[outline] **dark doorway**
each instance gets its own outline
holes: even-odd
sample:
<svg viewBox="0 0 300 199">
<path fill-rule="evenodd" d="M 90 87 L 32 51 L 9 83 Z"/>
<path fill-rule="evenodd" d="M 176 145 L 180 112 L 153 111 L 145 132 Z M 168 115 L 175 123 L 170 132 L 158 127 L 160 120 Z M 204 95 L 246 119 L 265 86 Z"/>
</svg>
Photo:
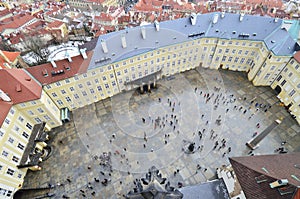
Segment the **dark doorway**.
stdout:
<svg viewBox="0 0 300 199">
<path fill-rule="evenodd" d="M 280 86 L 278 84 L 275 88 L 276 93 L 279 94 L 282 90 Z"/>
</svg>

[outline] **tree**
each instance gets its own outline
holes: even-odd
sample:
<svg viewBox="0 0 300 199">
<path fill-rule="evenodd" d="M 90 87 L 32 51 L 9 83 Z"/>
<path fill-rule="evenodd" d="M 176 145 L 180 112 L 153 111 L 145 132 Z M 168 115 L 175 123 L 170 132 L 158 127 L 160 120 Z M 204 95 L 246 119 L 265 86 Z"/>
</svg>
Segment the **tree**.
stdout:
<svg viewBox="0 0 300 199">
<path fill-rule="evenodd" d="M 40 64 L 45 63 L 47 62 L 48 54 L 49 56 L 49 51 L 46 47 L 46 42 L 42 40 L 42 38 L 37 35 L 32 36 L 30 35 L 26 35 L 25 38 L 24 45 L 25 43 L 25 48 L 32 52 L 35 60 L 36 60 L 36 64 Z"/>
</svg>

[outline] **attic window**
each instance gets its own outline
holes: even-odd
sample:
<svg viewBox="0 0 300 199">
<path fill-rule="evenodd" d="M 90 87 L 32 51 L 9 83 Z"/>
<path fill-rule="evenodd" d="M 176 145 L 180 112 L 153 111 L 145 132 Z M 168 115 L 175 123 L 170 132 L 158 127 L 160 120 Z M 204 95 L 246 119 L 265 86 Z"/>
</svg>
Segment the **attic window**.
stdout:
<svg viewBox="0 0 300 199">
<path fill-rule="evenodd" d="M 49 76 L 48 75 L 48 73 L 46 69 L 45 68 L 42 72 L 42 75 L 45 77 Z"/>
<path fill-rule="evenodd" d="M 115 53 L 112 53 L 112 56 L 115 56 Z"/>
<path fill-rule="evenodd" d="M 217 29 L 214 31 L 218 33 L 220 31 Z"/>
<path fill-rule="evenodd" d="M 155 42 L 156 44 L 160 42 L 156 40 Z"/>
<path fill-rule="evenodd" d="M 233 31 L 232 34 L 236 34 L 236 31 Z"/>
<path fill-rule="evenodd" d="M 65 66 L 64 64 L 64 68 L 68 71 L 70 70 L 70 66 Z"/>
<path fill-rule="evenodd" d="M 173 37 L 174 41 L 176 38 L 177 37 Z"/>
<path fill-rule="evenodd" d="M 26 82 L 27 81 L 31 81 L 31 78 L 29 77 L 25 77 Z"/>
<path fill-rule="evenodd" d="M 275 43 L 277 41 L 271 40 L 271 43 Z"/>
<path fill-rule="evenodd" d="M 16 90 L 17 92 L 21 92 L 22 91 L 21 86 L 22 85 L 18 84 L 16 86 Z"/>
<path fill-rule="evenodd" d="M 257 177 L 255 177 L 255 179 L 258 184 L 264 182 L 268 181 L 268 180 L 265 175 L 261 175 Z"/>
</svg>

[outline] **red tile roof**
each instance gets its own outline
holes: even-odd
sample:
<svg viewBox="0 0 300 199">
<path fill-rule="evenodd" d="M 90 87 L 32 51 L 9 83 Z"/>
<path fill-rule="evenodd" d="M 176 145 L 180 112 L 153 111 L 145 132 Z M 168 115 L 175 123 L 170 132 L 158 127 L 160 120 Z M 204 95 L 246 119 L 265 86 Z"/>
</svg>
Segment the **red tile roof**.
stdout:
<svg viewBox="0 0 300 199">
<path fill-rule="evenodd" d="M 55 20 L 57 21 L 54 21 L 48 24 L 48 28 L 52 28 L 50 29 L 54 28 L 58 28 L 64 24 L 62 21 Z"/>
<path fill-rule="evenodd" d="M 300 51 L 299 51 L 294 54 L 294 58 L 299 64 L 300 62 Z"/>
<path fill-rule="evenodd" d="M 293 190 L 297 190 L 297 186 L 300 186 L 300 182 L 294 179 L 292 175 L 300 176 L 299 169 L 294 166 L 296 165 L 300 165 L 300 153 L 293 153 L 289 154 L 262 155 L 253 156 L 239 157 L 235 157 L 229 158 L 230 162 L 231 163 L 240 184 L 247 198 L 251 199 L 264 198 L 285 199 L 292 198 L 291 194 L 284 195 L 280 195 L 277 189 L 270 188 L 269 184 L 277 180 L 282 179 L 288 179 L 288 183 L 289 187 Z M 265 182 L 257 183 L 255 177 L 260 177 L 268 180 Z"/>
<path fill-rule="evenodd" d="M 69 62 L 68 59 L 61 60 L 57 61 L 55 61 L 55 65 L 58 67 L 54 68 L 51 63 L 41 64 L 43 65 L 34 66 L 26 69 L 29 73 L 37 79 L 42 85 L 46 85 L 55 82 L 75 76 L 77 74 L 81 74 L 86 72 L 89 65 L 89 63 L 93 53 L 92 51 L 87 51 L 87 57 L 88 57 L 85 61 L 81 55 L 80 55 L 73 57 L 72 58 L 72 62 Z M 52 72 L 56 72 L 59 71 L 63 71 L 62 73 L 54 75 L 52 75 Z M 47 76 L 45 75 L 48 74 Z"/>
<path fill-rule="evenodd" d="M 16 29 L 22 26 L 28 22 L 29 21 L 36 18 L 30 15 L 24 14 L 20 14 L 12 17 L 10 17 L 1 21 L 2 22 L 0 26 L 0 32 L 2 32 L 6 29 Z"/>
<path fill-rule="evenodd" d="M 1 109 L 0 116 L 0 127 L 1 127 L 5 119 L 6 118 L 8 113 L 9 113 L 9 111 L 13 104 L 12 102 L 6 102 L 1 99 L 0 100 L 0 111 Z"/>
<path fill-rule="evenodd" d="M 14 52 L 2 51 L 2 52 L 10 62 L 14 62 L 21 53 L 19 52 Z M 0 67 L 3 68 L 7 68 L 4 64 L 4 63 L 8 63 L 7 62 L 0 54 Z"/>
<path fill-rule="evenodd" d="M 42 89 L 41 85 L 29 76 L 24 69 L 4 69 L 0 70 L 0 89 L 10 97 L 11 101 L 12 102 L 6 102 L 1 99 L 0 100 L 0 126 L 1 126 L 9 111 L 12 105 L 33 100 L 39 99 L 41 96 Z"/>
<path fill-rule="evenodd" d="M 11 12 L 7 9 L 2 10 L 0 12 L 0 16 L 2 17 L 7 15 Z"/>
<path fill-rule="evenodd" d="M 107 21 L 111 22 L 113 19 L 114 18 L 110 15 L 106 13 L 101 13 L 100 16 L 95 16 L 94 20 L 97 21 Z"/>
</svg>

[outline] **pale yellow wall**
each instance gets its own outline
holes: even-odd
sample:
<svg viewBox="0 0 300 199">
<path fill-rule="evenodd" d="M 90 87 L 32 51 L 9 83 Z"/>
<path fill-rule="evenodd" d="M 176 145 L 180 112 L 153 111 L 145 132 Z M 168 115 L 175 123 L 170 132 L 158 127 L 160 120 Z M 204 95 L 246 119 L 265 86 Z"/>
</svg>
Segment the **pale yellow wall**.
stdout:
<svg viewBox="0 0 300 199">
<path fill-rule="evenodd" d="M 293 58 L 292 58 L 284 68 L 273 83 L 272 82 L 271 88 L 275 89 L 277 85 L 281 87 L 281 91 L 278 96 L 278 97 L 282 103 L 287 106 L 291 105 L 289 109 L 290 110 L 292 114 L 296 116 L 296 120 L 300 123 L 300 112 L 299 108 L 300 100 L 300 78 L 299 74 L 300 70 L 300 63 L 298 62 Z"/>
<path fill-rule="evenodd" d="M 253 80 L 253 83 L 256 85 L 266 86 L 270 86 L 275 79 L 286 65 L 290 58 L 291 57 L 283 56 L 277 56 L 270 52 L 268 56 L 263 63 L 261 67 Z"/>
<path fill-rule="evenodd" d="M 47 123 L 46 126 L 47 130 L 52 130 L 50 129 L 61 125 L 62 124 L 60 118 L 60 112 L 53 102 L 43 90 L 40 99 L 22 103 L 17 105 L 16 106 L 20 112 L 28 118 L 28 121 L 32 122 L 34 124 L 42 123 L 43 121 Z"/>
<path fill-rule="evenodd" d="M 114 71 L 112 65 L 107 65 L 88 71 L 87 73 L 53 83 L 44 87 L 45 91 L 59 109 L 66 107 L 72 110 L 101 100 L 112 96 L 120 92 L 116 80 Z"/>
<path fill-rule="evenodd" d="M 0 129 L 0 187 L 14 192 L 21 187 L 27 170 L 26 168 L 22 169 L 18 169 L 17 166 L 19 164 L 31 134 L 31 129 L 26 126 L 28 122 L 30 126 L 33 127 L 33 124 L 29 122 L 27 118 L 15 107 L 12 107 Z M 13 171 L 13 175 L 10 175 L 7 173 L 10 168 Z"/>
</svg>

